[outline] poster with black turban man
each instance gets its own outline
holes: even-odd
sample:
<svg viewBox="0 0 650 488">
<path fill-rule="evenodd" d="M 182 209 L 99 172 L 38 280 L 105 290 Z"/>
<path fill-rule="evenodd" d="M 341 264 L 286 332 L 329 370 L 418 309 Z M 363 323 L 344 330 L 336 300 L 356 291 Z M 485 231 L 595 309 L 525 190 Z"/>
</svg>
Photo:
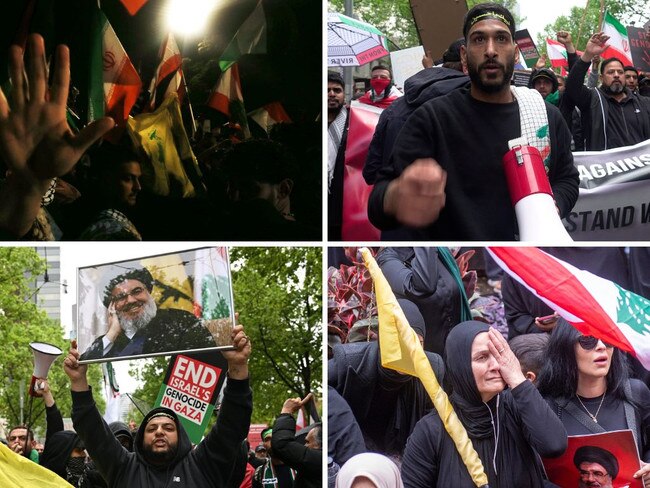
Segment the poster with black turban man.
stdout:
<svg viewBox="0 0 650 488">
<path fill-rule="evenodd" d="M 223 247 L 213 247 L 178 252 L 80 268 L 77 277 L 77 340 L 82 362 L 97 362 L 166 355 L 177 353 L 230 347 L 234 315 L 228 251 Z"/>
<path fill-rule="evenodd" d="M 640 468 L 640 462 L 634 437 L 631 430 L 621 430 L 588 435 L 568 436 L 568 447 L 562 456 L 552 459 L 543 459 L 544 467 L 550 481 L 561 487 L 576 488 L 598 487 L 605 488 L 644 488 L 641 480 L 632 477 Z M 598 423 L 594 423 L 593 430 L 602 429 Z"/>
</svg>

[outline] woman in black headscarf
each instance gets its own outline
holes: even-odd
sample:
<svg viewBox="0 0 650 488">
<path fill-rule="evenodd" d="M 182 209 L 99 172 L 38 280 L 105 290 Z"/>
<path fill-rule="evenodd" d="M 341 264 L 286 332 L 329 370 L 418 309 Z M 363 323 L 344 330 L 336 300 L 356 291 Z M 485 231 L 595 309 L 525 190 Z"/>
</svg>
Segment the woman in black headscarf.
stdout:
<svg viewBox="0 0 650 488">
<path fill-rule="evenodd" d="M 567 437 L 565 429 L 529 380 L 525 379 L 518 361 L 499 332 L 483 323 L 474 321 L 460 323 L 450 331 L 446 342 L 445 355 L 446 377 L 452 405 L 481 460 L 491 488 L 544 487 L 541 465 L 536 458 L 535 451 L 545 457 L 558 457 L 567 448 Z M 434 410 L 419 421 L 407 443 L 402 466 L 402 477 L 406 488 L 444 487 L 467 488 L 475 486 L 438 414 Z"/>
</svg>

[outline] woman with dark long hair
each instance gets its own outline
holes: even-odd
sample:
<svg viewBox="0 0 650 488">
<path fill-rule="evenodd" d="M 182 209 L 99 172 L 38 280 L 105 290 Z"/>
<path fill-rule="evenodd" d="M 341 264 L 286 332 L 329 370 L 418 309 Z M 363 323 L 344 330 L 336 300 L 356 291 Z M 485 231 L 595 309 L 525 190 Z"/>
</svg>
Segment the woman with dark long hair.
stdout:
<svg viewBox="0 0 650 488">
<path fill-rule="evenodd" d="M 642 381 L 628 378 L 628 366 L 624 352 L 592 336 L 584 336 L 563 319 L 559 319 L 550 337 L 544 365 L 540 373 L 537 386 L 565 427 L 568 435 L 582 435 L 629 429 L 633 431 L 640 458 L 645 465 L 635 473 L 635 477 L 644 477 L 645 488 L 650 487 L 650 463 L 650 446 L 648 436 L 650 432 L 650 390 Z"/>
<path fill-rule="evenodd" d="M 532 383 L 524 377 L 517 359 L 500 333 L 483 322 L 467 321 L 459 324 L 451 330 L 446 340 L 445 353 L 446 378 L 450 392 L 450 400 L 482 463 L 491 488 L 513 488 L 517 487 L 538 488 L 545 486 L 541 466 L 535 452 L 546 457 L 558 457 L 567 447 L 566 431 Z M 417 423 L 405 449 L 402 466 L 402 477 L 406 488 L 454 487 L 461 488 L 475 486 L 437 412 L 433 411 L 425 416 Z"/>
</svg>

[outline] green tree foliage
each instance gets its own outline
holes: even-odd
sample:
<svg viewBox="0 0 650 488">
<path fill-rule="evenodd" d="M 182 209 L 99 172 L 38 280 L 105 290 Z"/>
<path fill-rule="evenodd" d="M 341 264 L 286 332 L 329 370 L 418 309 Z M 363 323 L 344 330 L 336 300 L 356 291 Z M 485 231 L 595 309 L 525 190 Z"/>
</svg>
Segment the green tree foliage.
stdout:
<svg viewBox="0 0 650 488">
<path fill-rule="evenodd" d="M 544 32 L 538 35 L 537 46 L 542 52 L 546 52 L 545 38 L 555 39 L 556 32 L 563 30 L 570 32 L 575 46 L 577 50 L 583 51 L 590 36 L 599 30 L 600 14 L 600 2 L 596 0 L 589 0 L 586 10 L 580 7 L 573 7 L 568 16 L 559 16 L 553 24 L 547 25 Z M 607 10 L 624 25 L 631 25 L 635 24 L 639 27 L 650 18 L 650 2 L 645 1 L 646 8 L 642 8 L 637 0 L 607 0 L 606 5 Z"/>
<path fill-rule="evenodd" d="M 24 392 L 24 421 L 27 421 L 29 403 L 28 390 L 33 370 L 33 357 L 29 342 L 47 342 L 55 345 L 63 350 L 64 354 L 55 361 L 50 370 L 48 378 L 56 403 L 64 416 L 71 416 L 71 397 L 69 391 L 69 381 L 62 368 L 63 359 L 69 348 L 69 342 L 64 339 L 63 329 L 59 323 L 51 319 L 33 301 L 34 290 L 29 286 L 35 277 L 43 273 L 45 269 L 45 261 L 41 259 L 33 248 L 21 247 L 0 247 L 0 342 L 3 346 L 0 355 L 0 417 L 7 419 L 7 428 L 20 424 L 20 390 L 22 386 Z M 41 398 L 34 398 L 32 408 L 32 424 L 36 433 L 44 436 L 45 428 L 44 404 Z M 101 383 L 101 368 L 92 365 L 89 369 L 89 382 L 99 391 Z M 101 409 L 104 404 L 100 395 L 96 395 Z"/>
<path fill-rule="evenodd" d="M 321 303 L 322 299 L 321 248 L 233 248 L 231 252 L 232 271 L 235 309 L 252 342 L 253 350 L 249 366 L 254 400 L 253 423 L 269 423 L 278 415 L 285 400 L 290 397 L 303 397 L 311 391 L 320 396 L 322 385 L 322 320 Z M 144 384 L 133 394 L 136 398 L 150 404 L 155 402 L 169 362 L 169 356 L 140 363 L 130 371 Z"/>
<path fill-rule="evenodd" d="M 413 17 L 409 0 L 354 0 L 353 11 L 354 16 L 375 26 L 385 34 L 394 45 L 390 50 L 403 49 L 416 46 L 421 44 Z M 344 0 L 329 0 L 329 9 L 344 14 Z M 516 0 L 496 0 L 496 3 L 502 4 L 512 11 L 516 4 Z M 467 0 L 468 9 L 479 3 L 485 3 L 485 0 Z M 517 25 L 523 19 L 515 17 Z M 460 32 L 462 26 L 457 26 Z"/>
</svg>

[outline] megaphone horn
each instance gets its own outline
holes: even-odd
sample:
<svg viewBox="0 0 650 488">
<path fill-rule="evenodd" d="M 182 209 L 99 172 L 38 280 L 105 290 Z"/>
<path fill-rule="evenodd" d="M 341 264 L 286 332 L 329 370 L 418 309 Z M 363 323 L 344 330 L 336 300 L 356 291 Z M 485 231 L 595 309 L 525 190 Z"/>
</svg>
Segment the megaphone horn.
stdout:
<svg viewBox="0 0 650 488">
<path fill-rule="evenodd" d="M 61 355 L 63 351 L 57 347 L 51 344 L 38 342 L 34 342 L 29 344 L 32 350 L 34 357 L 34 367 L 33 374 L 30 385 L 29 394 L 35 397 L 36 396 L 36 380 L 47 378 L 50 367 L 57 357 Z"/>
</svg>

